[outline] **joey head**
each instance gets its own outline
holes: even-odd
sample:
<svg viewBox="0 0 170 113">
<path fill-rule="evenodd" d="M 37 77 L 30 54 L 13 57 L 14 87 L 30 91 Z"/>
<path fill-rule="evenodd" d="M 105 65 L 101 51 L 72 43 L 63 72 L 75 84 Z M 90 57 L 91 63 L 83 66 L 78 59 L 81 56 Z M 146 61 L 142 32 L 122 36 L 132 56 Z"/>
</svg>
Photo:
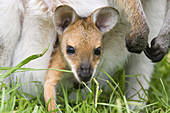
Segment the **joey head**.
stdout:
<svg viewBox="0 0 170 113">
<path fill-rule="evenodd" d="M 102 53 L 102 42 L 103 34 L 107 32 L 114 27 L 117 22 L 118 18 L 118 13 L 115 9 L 110 7 L 106 7 L 99 9 L 92 13 L 92 15 L 86 18 L 80 18 L 72 8 L 68 6 L 61 6 L 56 9 L 54 17 L 54 25 L 57 32 L 59 36 L 59 42 L 52 56 L 51 61 L 49 68 L 60 69 L 64 69 L 68 66 L 72 71 L 76 80 L 80 83 L 84 82 L 86 83 L 90 82 L 94 75 L 96 70 L 97 64 L 99 63 Z M 44 94 L 46 102 L 51 98 L 52 98 L 52 100 L 48 106 L 48 110 L 53 110 L 55 109 L 54 98 L 56 93 L 54 93 L 55 91 L 55 86 L 60 78 L 62 76 L 63 72 L 49 70 L 47 73 L 44 88 Z"/>
</svg>

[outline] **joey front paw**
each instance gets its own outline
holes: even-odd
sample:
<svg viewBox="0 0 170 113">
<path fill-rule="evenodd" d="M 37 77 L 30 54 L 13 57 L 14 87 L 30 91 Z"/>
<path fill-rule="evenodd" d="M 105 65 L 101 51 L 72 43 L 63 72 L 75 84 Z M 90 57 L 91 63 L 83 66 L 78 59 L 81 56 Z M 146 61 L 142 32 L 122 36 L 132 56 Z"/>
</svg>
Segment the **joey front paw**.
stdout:
<svg viewBox="0 0 170 113">
<path fill-rule="evenodd" d="M 164 56 L 168 53 L 169 47 L 168 49 L 168 44 L 165 44 L 166 41 L 163 41 L 159 39 L 159 37 L 155 38 L 151 41 L 151 47 L 147 46 L 147 47 L 144 52 L 145 52 L 145 54 L 148 58 L 152 60 L 152 62 L 158 62 L 162 60 Z"/>
<path fill-rule="evenodd" d="M 144 49 L 145 51 L 145 49 L 147 45 L 148 38 L 149 30 L 148 31 L 144 33 L 140 32 L 135 31 L 137 32 L 131 32 L 128 34 L 127 34 L 125 38 L 126 44 L 127 49 L 129 52 L 136 53 L 140 54 Z"/>
</svg>

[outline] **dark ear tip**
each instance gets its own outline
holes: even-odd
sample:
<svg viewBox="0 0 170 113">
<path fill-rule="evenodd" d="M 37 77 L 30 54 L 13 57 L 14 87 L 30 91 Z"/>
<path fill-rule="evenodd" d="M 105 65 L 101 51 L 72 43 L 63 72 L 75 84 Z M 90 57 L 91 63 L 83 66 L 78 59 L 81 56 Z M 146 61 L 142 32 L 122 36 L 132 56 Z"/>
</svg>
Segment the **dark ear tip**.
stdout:
<svg viewBox="0 0 170 113">
<path fill-rule="evenodd" d="M 117 14 L 118 16 L 119 14 L 118 10 L 112 7 L 104 7 L 100 9 L 100 11 L 104 11 L 113 12 Z"/>
<path fill-rule="evenodd" d="M 76 22 L 77 18 L 77 15 L 73 8 L 69 6 L 65 5 L 62 5 L 58 7 L 55 9 L 54 17 L 53 15 L 53 21 L 55 29 L 57 32 L 57 33 L 61 35 L 66 28 L 71 24 L 75 22 Z"/>
<path fill-rule="evenodd" d="M 75 10 L 71 7 L 67 5 L 62 5 L 58 6 L 55 10 L 56 13 L 57 11 L 66 9 L 67 10 L 73 10 L 73 11 Z"/>
</svg>

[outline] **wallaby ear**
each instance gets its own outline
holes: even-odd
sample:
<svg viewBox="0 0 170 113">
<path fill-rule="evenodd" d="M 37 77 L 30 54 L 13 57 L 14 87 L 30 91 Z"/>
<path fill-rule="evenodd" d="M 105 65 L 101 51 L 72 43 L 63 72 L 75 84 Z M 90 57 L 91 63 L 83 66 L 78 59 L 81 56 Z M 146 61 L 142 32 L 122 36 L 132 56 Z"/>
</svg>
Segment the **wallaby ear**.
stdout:
<svg viewBox="0 0 170 113">
<path fill-rule="evenodd" d="M 75 11 L 70 6 L 62 5 L 64 6 L 60 6 L 56 8 L 53 20 L 54 25 L 56 30 L 59 35 L 61 35 L 68 26 L 73 23 L 77 20 L 77 15 Z"/>
<path fill-rule="evenodd" d="M 102 34 L 103 34 L 111 30 L 116 24 L 118 20 L 119 14 L 117 10 L 111 7 L 106 7 L 98 9 L 91 15 L 91 17 L 93 22 Z"/>
</svg>

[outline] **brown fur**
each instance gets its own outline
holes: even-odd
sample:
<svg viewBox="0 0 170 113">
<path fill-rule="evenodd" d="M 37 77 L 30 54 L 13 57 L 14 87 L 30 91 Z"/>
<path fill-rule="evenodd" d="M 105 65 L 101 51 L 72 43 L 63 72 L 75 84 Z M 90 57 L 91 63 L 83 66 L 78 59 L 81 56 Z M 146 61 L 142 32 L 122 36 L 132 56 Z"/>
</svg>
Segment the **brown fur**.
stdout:
<svg viewBox="0 0 170 113">
<path fill-rule="evenodd" d="M 102 36 L 101 34 L 96 27 L 93 26 L 92 22 L 84 20 L 78 20 L 74 25 L 70 26 L 66 32 L 65 32 L 61 38 L 63 43 L 61 43 L 62 51 L 64 55 L 66 55 L 66 51 L 65 50 L 66 46 L 65 43 L 72 46 L 72 47 L 76 48 L 77 54 L 73 56 L 67 56 L 69 60 L 73 62 L 70 63 L 74 64 L 77 63 L 75 67 L 80 67 L 78 66 L 82 60 L 85 62 L 89 59 L 91 60 L 89 61 L 95 63 L 91 65 L 96 65 L 96 64 L 99 59 L 99 58 L 94 56 L 93 52 L 94 52 L 93 50 L 98 47 L 102 46 L 101 40 L 102 42 Z M 83 59 L 81 59 L 82 57 Z"/>
<path fill-rule="evenodd" d="M 100 56 L 98 57 L 93 54 L 95 48 L 102 46 L 102 36 L 98 29 L 95 26 L 91 21 L 91 20 L 90 16 L 88 19 L 84 20 L 77 20 L 74 25 L 70 25 L 60 38 L 59 45 L 56 51 L 57 52 L 53 54 L 49 68 L 58 69 L 65 69 L 68 64 L 66 63 L 64 58 L 63 55 L 67 57 L 71 62 L 72 60 L 71 64 L 73 64 L 75 65 L 73 66 L 78 68 L 80 64 L 80 62 L 87 62 L 89 59 L 92 64 L 92 67 L 96 66 L 100 58 Z M 47 74 L 44 87 L 44 93 L 46 102 L 48 102 L 49 99 L 52 98 L 52 100 L 48 106 L 48 107 L 49 112 L 52 108 L 53 111 L 55 108 L 54 97 L 55 97 L 54 93 L 55 87 L 60 78 L 63 73 L 64 72 L 49 70 L 47 73 Z M 74 55 L 68 56 L 66 52 L 66 45 L 71 45 L 71 46 L 76 48 L 76 54 Z"/>
<path fill-rule="evenodd" d="M 44 85 L 44 90 L 45 100 L 47 103 L 50 99 L 51 97 L 52 101 L 49 103 L 48 107 L 48 111 L 56 109 L 55 108 L 55 104 L 54 102 L 55 98 L 54 100 L 55 94 L 54 95 L 55 89 L 55 87 L 62 74 L 62 72 L 58 71 L 49 70 L 47 73 L 46 80 L 44 81 L 46 81 Z M 53 54 L 49 68 L 58 69 L 64 69 L 65 67 L 65 63 L 60 51 L 58 47 L 57 53 L 56 51 L 56 54 Z"/>
</svg>

